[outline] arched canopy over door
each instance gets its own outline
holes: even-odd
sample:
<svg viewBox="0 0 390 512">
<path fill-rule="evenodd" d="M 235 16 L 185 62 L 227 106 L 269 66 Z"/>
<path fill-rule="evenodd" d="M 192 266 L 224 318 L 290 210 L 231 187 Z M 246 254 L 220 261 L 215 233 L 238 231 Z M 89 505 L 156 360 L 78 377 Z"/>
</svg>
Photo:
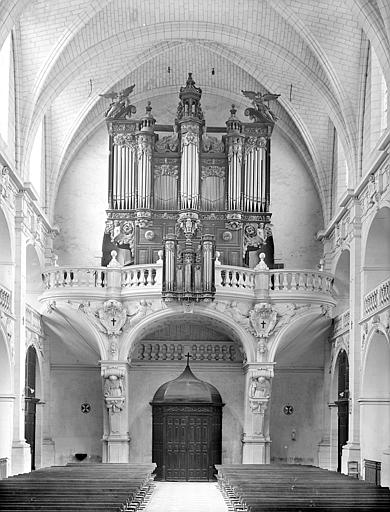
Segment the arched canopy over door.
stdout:
<svg viewBox="0 0 390 512">
<path fill-rule="evenodd" d="M 192 372 L 187 361 L 187 367 L 179 377 L 162 385 L 155 394 L 151 404 L 153 408 L 153 460 L 157 465 L 157 479 L 173 481 L 195 481 L 208 480 L 214 475 L 214 464 L 221 464 L 222 420 L 222 410 L 223 404 L 220 394 L 214 386 L 197 378 Z"/>
</svg>

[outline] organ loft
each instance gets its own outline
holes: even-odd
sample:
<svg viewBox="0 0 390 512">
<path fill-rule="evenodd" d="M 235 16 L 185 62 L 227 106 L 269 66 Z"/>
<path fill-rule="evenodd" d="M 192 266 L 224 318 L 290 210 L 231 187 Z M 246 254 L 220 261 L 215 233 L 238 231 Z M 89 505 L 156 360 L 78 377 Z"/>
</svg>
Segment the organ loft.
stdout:
<svg viewBox="0 0 390 512">
<path fill-rule="evenodd" d="M 136 117 L 136 109 L 130 102 L 129 96 L 134 86 L 119 92 L 103 95 L 113 100 L 105 114 L 109 137 L 108 211 L 103 246 L 102 265 L 107 265 L 111 259 L 111 252 L 114 248 L 122 265 L 155 263 L 162 256 L 164 264 L 163 299 L 210 299 L 214 292 L 214 264 L 254 267 L 259 264 L 274 268 L 274 256 L 270 206 L 271 138 L 276 118 L 268 104 L 279 95 L 241 91 L 252 105 L 244 110 L 249 122 L 241 122 L 233 104 L 224 126 L 208 126 L 201 104 L 202 92 L 189 72 L 186 84 L 180 90 L 176 117 L 172 126 L 157 124 L 149 101 L 142 116 Z M 258 256 L 264 252 L 263 260 Z"/>
</svg>

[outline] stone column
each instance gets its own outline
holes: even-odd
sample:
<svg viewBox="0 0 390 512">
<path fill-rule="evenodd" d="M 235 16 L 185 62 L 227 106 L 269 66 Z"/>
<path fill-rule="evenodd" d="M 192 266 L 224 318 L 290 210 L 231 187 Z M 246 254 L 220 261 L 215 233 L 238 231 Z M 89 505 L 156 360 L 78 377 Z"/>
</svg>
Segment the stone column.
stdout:
<svg viewBox="0 0 390 512">
<path fill-rule="evenodd" d="M 350 222 L 353 228 L 350 246 L 350 319 L 349 342 L 349 390 L 350 394 L 349 413 L 349 435 L 347 444 L 343 447 L 342 458 L 342 473 L 348 474 L 348 461 L 360 461 L 360 411 L 359 407 L 360 385 L 361 345 L 361 329 L 359 323 L 361 318 L 362 296 L 362 276 L 361 271 L 362 255 L 361 232 L 361 210 L 359 202 L 356 199 L 350 211 Z"/>
<path fill-rule="evenodd" d="M 125 463 L 129 462 L 129 447 L 130 439 L 128 429 L 129 420 L 128 415 L 128 393 L 127 391 L 128 361 L 101 361 L 101 374 L 103 378 L 104 418 L 103 453 L 103 462 L 116 463 Z"/>
<path fill-rule="evenodd" d="M 15 315 L 16 319 L 15 324 L 15 355 L 14 388 L 15 397 L 14 408 L 13 440 L 12 447 L 12 474 L 22 473 L 30 471 L 31 467 L 31 452 L 30 445 L 26 443 L 24 429 L 24 414 L 25 406 L 24 402 L 26 343 L 24 320 L 26 305 L 26 249 L 28 238 L 28 232 L 25 222 L 25 211 L 26 205 L 23 193 L 18 193 L 16 204 L 15 231 L 15 278 L 14 293 Z"/>
<path fill-rule="evenodd" d="M 246 375 L 245 406 L 245 416 L 244 431 L 242 439 L 243 447 L 243 455 L 242 462 L 248 464 L 270 463 L 270 449 L 269 420 L 269 404 L 271 396 L 271 384 L 274 373 L 274 363 L 248 363 L 244 369 Z"/>
</svg>

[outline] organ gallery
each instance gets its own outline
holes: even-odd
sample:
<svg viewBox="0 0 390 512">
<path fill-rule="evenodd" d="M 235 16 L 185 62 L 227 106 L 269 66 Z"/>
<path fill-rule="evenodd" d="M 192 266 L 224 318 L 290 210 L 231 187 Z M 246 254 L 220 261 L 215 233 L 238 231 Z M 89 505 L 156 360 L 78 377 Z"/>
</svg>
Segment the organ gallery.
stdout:
<svg viewBox="0 0 390 512">
<path fill-rule="evenodd" d="M 123 480 L 134 479 L 144 497 L 153 486 L 153 469 L 160 486 L 212 485 L 218 470 L 223 493 L 230 494 L 237 481 L 248 482 L 246 501 L 248 509 L 267 497 L 267 480 L 277 481 L 276 509 L 280 495 L 310 491 L 310 498 L 286 506 L 321 508 L 370 508 L 372 497 L 364 490 L 390 485 L 390 142 L 389 79 L 390 31 L 388 2 L 378 0 L 260 1 L 97 0 L 91 1 L 3 0 L 0 10 L 0 507 L 4 496 L 19 510 L 22 499 L 32 508 L 28 489 L 38 474 L 46 477 L 44 498 L 53 474 L 61 481 L 89 480 L 88 469 L 105 476 L 105 499 L 120 492 Z M 58 497 L 70 510 L 79 499 L 74 486 Z M 331 494 L 309 485 L 311 476 L 333 486 Z M 290 486 L 294 470 L 307 487 Z M 348 490 L 339 472 L 354 478 Z M 89 492 L 93 508 L 101 495 Z"/>
</svg>

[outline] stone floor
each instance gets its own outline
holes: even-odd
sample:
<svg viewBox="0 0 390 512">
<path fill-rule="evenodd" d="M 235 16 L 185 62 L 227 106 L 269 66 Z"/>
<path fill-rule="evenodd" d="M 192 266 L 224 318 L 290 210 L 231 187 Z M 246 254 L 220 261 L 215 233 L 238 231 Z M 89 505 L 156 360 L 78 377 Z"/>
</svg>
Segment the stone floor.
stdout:
<svg viewBox="0 0 390 512">
<path fill-rule="evenodd" d="M 144 510 L 146 512 L 227 512 L 228 508 L 220 492 L 216 483 L 200 482 L 189 483 L 185 482 L 156 482 L 155 489 L 151 497 Z"/>
</svg>

